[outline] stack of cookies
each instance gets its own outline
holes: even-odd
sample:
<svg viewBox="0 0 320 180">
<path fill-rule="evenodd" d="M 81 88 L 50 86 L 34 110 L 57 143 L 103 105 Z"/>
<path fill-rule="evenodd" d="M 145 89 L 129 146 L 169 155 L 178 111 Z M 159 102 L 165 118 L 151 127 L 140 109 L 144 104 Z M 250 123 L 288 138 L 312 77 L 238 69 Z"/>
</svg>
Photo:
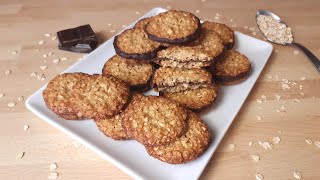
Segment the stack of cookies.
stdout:
<svg viewBox="0 0 320 180">
<path fill-rule="evenodd" d="M 211 134 L 207 126 L 196 113 L 213 104 L 217 97 L 218 88 L 217 84 L 229 85 L 243 81 L 249 74 L 251 66 L 249 60 L 238 52 L 231 50 L 235 42 L 233 31 L 225 25 L 213 22 L 205 22 L 201 24 L 199 18 L 190 13 L 181 11 L 172 10 L 160 14 L 156 16 L 143 19 L 137 22 L 134 28 L 125 30 L 114 38 L 114 46 L 116 54 L 107 61 L 102 68 L 102 74 L 68 73 L 59 75 L 50 81 L 43 93 L 44 100 L 48 108 L 61 117 L 68 120 L 94 119 L 100 131 L 110 138 L 117 140 L 126 140 L 133 139 L 143 144 L 150 155 L 162 161 L 173 164 L 185 163 L 195 159 L 205 152 L 211 140 Z M 149 90 L 152 86 L 161 96 L 145 96 L 139 93 Z"/>
</svg>

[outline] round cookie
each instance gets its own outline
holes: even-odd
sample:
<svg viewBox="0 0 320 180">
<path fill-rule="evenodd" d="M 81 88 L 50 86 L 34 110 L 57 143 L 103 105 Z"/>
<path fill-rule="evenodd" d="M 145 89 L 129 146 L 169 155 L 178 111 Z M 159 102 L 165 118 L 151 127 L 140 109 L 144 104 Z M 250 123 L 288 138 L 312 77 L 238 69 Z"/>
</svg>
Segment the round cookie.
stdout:
<svg viewBox="0 0 320 180">
<path fill-rule="evenodd" d="M 179 164 L 186 163 L 195 159 L 203 154 L 208 147 L 211 141 L 211 135 L 208 127 L 200 118 L 196 113 L 189 111 L 188 126 L 189 127 L 185 135 L 182 136 L 178 139 L 170 144 L 157 146 L 152 146 L 146 147 L 148 154 L 164 162 L 172 164 Z"/>
<path fill-rule="evenodd" d="M 113 43 L 115 50 L 118 55 L 123 57 L 125 58 L 141 60 L 149 60 L 155 57 L 157 52 L 162 49 L 162 46 L 157 42 L 153 41 L 149 39 L 147 34 L 146 33 L 143 29 L 135 28 L 131 29 L 128 29 L 122 32 L 121 34 L 116 36 Z"/>
<path fill-rule="evenodd" d="M 163 96 L 189 109 L 194 111 L 198 111 L 210 106 L 210 105 L 214 103 L 217 98 L 218 92 L 218 87 L 213 85 L 207 87 L 188 90 L 180 92 L 172 93 L 163 93 Z"/>
<path fill-rule="evenodd" d="M 43 92 L 43 98 L 47 107 L 59 116 L 65 119 L 70 120 L 74 120 L 83 119 L 83 117 L 76 114 L 71 106 L 71 102 L 73 91 L 73 86 L 79 81 L 81 81 L 88 77 L 89 75 L 82 73 L 65 73 L 57 76 L 49 82 L 46 88 Z"/>
<path fill-rule="evenodd" d="M 127 102 L 130 94 L 130 90 L 126 83 L 119 79 L 113 76 L 109 75 L 100 75 L 96 74 L 91 76 L 85 81 L 79 81 L 73 88 L 73 97 L 72 106 L 75 112 L 87 118 L 101 119 L 104 118 L 111 117 L 119 113 L 123 108 Z"/>
<path fill-rule="evenodd" d="M 248 77 L 251 70 L 251 64 L 247 57 L 234 50 L 229 50 L 227 51 L 226 51 L 222 54 L 220 59 L 215 62 L 210 68 L 210 70 L 213 75 L 214 80 L 218 83 L 226 85 L 230 85 L 239 83 L 246 79 Z"/>
<path fill-rule="evenodd" d="M 143 91 L 147 90 L 150 86 L 151 77 L 153 72 L 153 66 L 150 61 L 142 60 L 138 60 L 128 59 L 115 55 L 106 62 L 102 70 L 103 75 L 104 74 L 109 74 L 122 80 L 131 86 L 131 90 L 136 91 Z"/>
<path fill-rule="evenodd" d="M 146 96 L 148 97 L 140 98 L 133 102 L 127 109 L 122 123 L 127 132 L 130 136 L 146 146 L 158 145 L 163 144 L 167 144 L 174 141 L 185 133 L 187 129 L 187 113 L 185 109 L 165 98 L 157 96 Z"/>
<path fill-rule="evenodd" d="M 207 29 L 211 29 L 217 32 L 221 37 L 226 48 L 227 49 L 232 49 L 232 46 L 233 48 L 235 42 L 234 37 L 234 31 L 230 28 L 224 24 L 219 23 L 215 22 L 204 21 L 206 22 L 202 23 L 202 28 Z"/>
<path fill-rule="evenodd" d="M 146 31 L 150 39 L 163 43 L 176 44 L 188 43 L 194 40 L 199 37 L 201 28 L 201 24 L 199 18 L 192 14 L 188 12 L 172 10 L 168 10 L 170 11 L 165 12 L 153 17 L 147 25 L 146 27 Z"/>
</svg>

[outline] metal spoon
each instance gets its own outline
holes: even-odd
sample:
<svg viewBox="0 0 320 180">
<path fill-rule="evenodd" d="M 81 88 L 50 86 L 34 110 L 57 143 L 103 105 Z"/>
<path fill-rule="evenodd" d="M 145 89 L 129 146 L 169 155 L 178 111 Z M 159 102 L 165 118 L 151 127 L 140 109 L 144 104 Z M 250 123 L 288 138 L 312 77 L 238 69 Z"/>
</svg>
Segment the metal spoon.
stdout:
<svg viewBox="0 0 320 180">
<path fill-rule="evenodd" d="M 316 67 L 320 72 L 320 60 L 310 51 L 307 48 L 300 44 L 293 41 L 291 43 L 287 43 L 284 45 L 292 45 L 297 47 L 301 49 L 300 50 L 304 52 L 305 54 L 309 59 Z M 272 18 L 280 23 L 281 23 L 287 26 L 284 21 L 282 21 L 280 17 L 273 13 L 269 11 L 265 10 L 258 10 L 256 14 L 256 22 L 259 15 L 263 15 L 272 17 Z M 267 38 L 263 32 L 262 31 L 263 36 L 269 41 L 274 43 L 278 44 L 280 43 L 275 42 Z M 261 32 L 260 28 L 259 29 Z M 282 45 L 284 44 L 279 44 Z"/>
</svg>

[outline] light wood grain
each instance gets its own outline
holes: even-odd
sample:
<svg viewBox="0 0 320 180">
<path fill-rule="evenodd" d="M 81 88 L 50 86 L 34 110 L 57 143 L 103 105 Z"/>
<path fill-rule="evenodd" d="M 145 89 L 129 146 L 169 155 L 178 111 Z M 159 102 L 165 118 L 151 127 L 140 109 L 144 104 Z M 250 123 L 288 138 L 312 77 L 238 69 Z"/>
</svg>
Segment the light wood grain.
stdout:
<svg viewBox="0 0 320 180">
<path fill-rule="evenodd" d="M 280 1 L 274 0 L 270 1 L 246 0 L 240 2 L 235 0 L 227 1 L 220 0 L 214 1 L 158 1 L 128 1 L 105 1 L 101 0 L 89 3 L 83 0 L 57 1 L 42 1 L 30 0 L 26 1 L 2 0 L 0 4 L 0 63 L 0 93 L 5 93 L 4 97 L 0 99 L 0 179 L 46 179 L 50 171 L 49 167 L 52 162 L 56 162 L 58 166 L 59 179 L 131 179 L 127 175 L 83 146 L 77 148 L 72 145 L 73 140 L 35 116 L 25 108 L 24 103 L 16 100 L 20 95 L 26 98 L 49 80 L 77 61 L 82 55 L 57 50 L 57 42 L 45 37 L 44 33 L 55 34 L 56 31 L 88 23 L 97 31 L 102 39 L 106 40 L 114 34 L 110 30 L 120 31 L 123 25 L 127 25 L 151 9 L 158 6 L 184 10 L 192 12 L 200 11 L 197 15 L 203 19 L 214 19 L 216 13 L 222 14 L 220 21 L 241 32 L 252 35 L 252 31 L 244 28 L 245 26 L 257 28 L 255 24 L 254 17 L 256 10 L 262 8 L 274 11 L 278 14 L 291 26 L 294 31 L 295 40 L 303 44 L 320 57 L 320 8 L 320 1 L 315 0 L 303 1 L 294 0 Z M 303 179 L 320 179 L 320 150 L 314 144 L 310 145 L 305 142 L 306 138 L 320 141 L 320 74 L 301 52 L 297 55 L 293 54 L 294 48 L 274 45 L 275 50 L 263 72 L 243 107 L 202 175 L 201 179 L 253 179 L 257 171 L 267 179 L 294 179 L 293 172 L 298 170 L 302 175 Z M 274 144 L 274 150 L 264 150 L 257 141 L 271 141 L 274 136 L 279 136 L 282 141 L 278 144 Z M 281 88 L 281 79 L 287 79 L 298 84 L 285 92 Z M 40 81 L 29 76 L 33 71 L 46 76 L 46 81 Z M 53 58 L 69 57 L 68 60 L 55 64 L 51 62 Z M 262 95 L 267 96 L 267 101 L 261 104 L 255 101 Z M 260 161 L 254 162 L 251 158 L 251 154 L 256 154 L 260 156 Z M 16 155 L 21 152 L 25 152 L 25 157 L 16 161 Z M 235 151 L 231 151 L 226 147 L 231 143 L 236 145 Z M 54 52 L 52 56 L 43 59 L 43 53 Z M 47 41 L 43 46 L 39 46 L 37 42 L 42 39 Z M 17 102 L 16 106 L 11 108 L 6 105 L 10 102 Z M 285 112 L 276 112 L 281 108 L 282 104 L 287 108 Z M 279 102 L 275 100 L 276 93 L 283 97 Z M 41 65 L 47 65 L 49 69 L 43 70 L 39 69 Z M 13 71 L 9 76 L 4 75 L 6 70 Z M 22 130 L 25 124 L 31 127 L 26 131 Z M 15 50 L 19 52 L 16 56 L 10 52 Z M 257 120 L 256 115 L 262 116 L 262 120 Z M 257 31 L 256 37 L 261 38 L 261 34 Z M 297 103 L 293 100 L 298 98 L 301 102 Z M 252 146 L 247 145 L 250 141 L 254 142 Z M 307 80 L 299 80 L 303 76 Z M 267 75 L 273 76 L 270 80 Z M 303 89 L 298 89 L 301 84 Z M 112 26 L 107 25 L 112 22 Z M 40 48 L 40 52 L 35 51 Z"/>
</svg>

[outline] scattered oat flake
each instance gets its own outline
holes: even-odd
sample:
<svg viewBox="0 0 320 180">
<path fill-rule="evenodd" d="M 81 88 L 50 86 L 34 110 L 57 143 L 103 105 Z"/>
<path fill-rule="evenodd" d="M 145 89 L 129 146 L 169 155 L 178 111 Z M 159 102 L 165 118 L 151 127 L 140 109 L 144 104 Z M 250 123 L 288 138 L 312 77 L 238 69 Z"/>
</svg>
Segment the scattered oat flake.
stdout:
<svg viewBox="0 0 320 180">
<path fill-rule="evenodd" d="M 53 171 L 57 169 L 58 167 L 56 163 L 52 163 L 50 166 L 50 170 Z"/>
<path fill-rule="evenodd" d="M 262 146 L 263 144 L 263 142 L 259 141 L 258 144 Z"/>
<path fill-rule="evenodd" d="M 200 10 L 196 10 L 196 13 L 200 13 Z"/>
<path fill-rule="evenodd" d="M 312 144 L 314 142 L 312 140 L 308 138 L 308 139 L 305 140 L 307 144 Z"/>
<path fill-rule="evenodd" d="M 30 75 L 32 77 L 34 77 L 38 74 L 36 72 L 32 72 Z"/>
<path fill-rule="evenodd" d="M 19 102 L 20 101 L 23 101 L 25 99 L 23 98 L 25 97 L 21 96 L 17 98 Z"/>
<path fill-rule="evenodd" d="M 75 146 L 74 147 L 78 148 L 82 146 L 82 144 L 76 141 L 74 141 L 71 143 Z"/>
<path fill-rule="evenodd" d="M 236 145 L 234 144 L 229 144 L 228 147 L 229 149 L 234 150 L 236 147 Z"/>
<path fill-rule="evenodd" d="M 213 19 L 219 20 L 219 17 L 217 16 Z"/>
<path fill-rule="evenodd" d="M 59 175 L 57 172 L 51 172 L 48 177 L 50 179 L 57 179 Z"/>
<path fill-rule="evenodd" d="M 320 147 L 320 141 L 314 141 L 314 143 L 319 149 Z"/>
<path fill-rule="evenodd" d="M 52 35 L 50 33 L 46 33 L 45 35 L 44 33 L 44 36 L 49 37 Z"/>
<path fill-rule="evenodd" d="M 2 98 L 6 95 L 4 93 L 0 93 L 0 98 Z"/>
<path fill-rule="evenodd" d="M 254 161 L 259 161 L 260 159 L 260 157 L 258 155 L 254 154 L 252 155 L 251 156 Z"/>
<path fill-rule="evenodd" d="M 128 26 L 126 25 L 122 25 L 123 28 L 126 28 Z"/>
<path fill-rule="evenodd" d="M 8 105 L 8 107 L 13 107 L 17 104 L 14 102 L 9 102 Z"/>
<path fill-rule="evenodd" d="M 300 53 L 299 52 L 298 50 L 294 50 L 294 54 L 296 55 Z"/>
<path fill-rule="evenodd" d="M 300 95 L 302 96 L 306 95 L 302 92 L 300 92 Z"/>
<path fill-rule="evenodd" d="M 293 173 L 293 176 L 297 179 L 301 179 L 302 177 L 300 172 L 296 171 Z"/>
<path fill-rule="evenodd" d="M 278 133 L 281 134 L 282 132 L 283 131 L 279 130 Z"/>
<path fill-rule="evenodd" d="M 13 55 L 17 55 L 18 53 L 19 52 L 15 50 L 11 52 Z"/>
<path fill-rule="evenodd" d="M 249 27 L 248 26 L 244 26 L 244 29 L 248 29 Z"/>
<path fill-rule="evenodd" d="M 112 26 L 111 22 L 110 24 L 109 22 L 108 26 Z"/>
<path fill-rule="evenodd" d="M 116 30 L 111 30 L 108 32 L 112 33 L 116 32 Z"/>
<path fill-rule="evenodd" d="M 298 103 L 301 101 L 298 99 L 294 99 L 295 102 Z"/>
<path fill-rule="evenodd" d="M 138 11 L 134 12 L 139 15 L 141 13 Z"/>
<path fill-rule="evenodd" d="M 5 73 L 6 75 L 10 75 L 11 74 L 11 70 L 6 70 Z"/>
<path fill-rule="evenodd" d="M 258 115 L 255 117 L 259 120 L 262 120 L 262 117 L 259 115 Z"/>
<path fill-rule="evenodd" d="M 267 142 L 263 142 L 262 146 L 266 149 L 273 149 L 273 145 L 271 143 Z"/>
<path fill-rule="evenodd" d="M 257 99 L 256 101 L 261 104 L 262 102 L 262 100 L 261 99 Z"/>
<path fill-rule="evenodd" d="M 62 56 L 61 61 L 65 61 L 69 59 L 65 57 L 63 57 Z"/>
<path fill-rule="evenodd" d="M 24 125 L 24 129 L 23 127 L 24 131 L 27 131 L 29 129 L 29 125 Z"/>
<path fill-rule="evenodd" d="M 58 59 L 53 59 L 52 62 L 55 63 L 59 63 L 61 61 Z"/>
<path fill-rule="evenodd" d="M 48 55 L 47 54 L 43 54 L 43 56 L 45 59 Z"/>
<path fill-rule="evenodd" d="M 58 38 L 55 36 L 54 36 L 50 39 L 55 40 Z"/>
<path fill-rule="evenodd" d="M 275 98 L 278 102 L 281 98 L 281 95 L 276 94 L 275 97 Z"/>
<path fill-rule="evenodd" d="M 41 49 L 36 49 L 36 52 L 39 52 L 40 50 Z"/>
<path fill-rule="evenodd" d="M 282 111 L 278 110 L 280 109 L 276 109 L 276 110 L 278 113 Z"/>
<path fill-rule="evenodd" d="M 48 68 L 48 66 L 40 66 L 41 69 L 44 70 Z"/>
<path fill-rule="evenodd" d="M 279 144 L 281 140 L 280 137 L 277 136 L 273 138 L 273 142 L 276 144 Z"/>
<path fill-rule="evenodd" d="M 282 88 L 283 90 L 290 89 L 290 86 L 287 84 L 282 84 Z"/>
<path fill-rule="evenodd" d="M 252 146 L 253 142 L 250 141 L 249 144 L 249 146 Z"/>
<path fill-rule="evenodd" d="M 38 41 L 39 46 L 40 45 L 42 45 L 46 42 L 43 40 L 42 40 Z"/>
<path fill-rule="evenodd" d="M 50 52 L 49 51 L 48 56 L 51 56 L 53 53 L 54 52 Z"/>
<path fill-rule="evenodd" d="M 298 79 L 302 80 L 306 80 L 306 77 L 303 76 Z"/>
<path fill-rule="evenodd" d="M 262 100 L 265 101 L 267 100 L 267 97 L 265 95 L 261 95 Z"/>
<path fill-rule="evenodd" d="M 16 157 L 16 159 L 20 159 L 23 158 L 24 154 L 25 156 L 25 152 L 23 152 L 19 153 Z"/>
<path fill-rule="evenodd" d="M 258 173 L 256 175 L 256 180 L 263 180 L 264 179 L 262 175 Z"/>
</svg>

